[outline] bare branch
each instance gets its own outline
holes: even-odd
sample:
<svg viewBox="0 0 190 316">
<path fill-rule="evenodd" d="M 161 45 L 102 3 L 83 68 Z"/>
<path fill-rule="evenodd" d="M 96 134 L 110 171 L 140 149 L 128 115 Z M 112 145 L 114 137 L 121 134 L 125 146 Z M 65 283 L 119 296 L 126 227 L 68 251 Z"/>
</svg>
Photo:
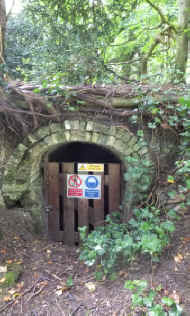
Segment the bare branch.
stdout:
<svg viewBox="0 0 190 316">
<path fill-rule="evenodd" d="M 159 15 L 161 20 L 161 24 L 166 24 L 170 26 L 173 30 L 176 34 L 177 32 L 177 31 L 174 25 L 170 24 L 167 18 L 162 11 L 158 6 L 151 2 L 151 0 L 146 0 L 146 1 L 152 8 L 156 10 Z"/>
</svg>

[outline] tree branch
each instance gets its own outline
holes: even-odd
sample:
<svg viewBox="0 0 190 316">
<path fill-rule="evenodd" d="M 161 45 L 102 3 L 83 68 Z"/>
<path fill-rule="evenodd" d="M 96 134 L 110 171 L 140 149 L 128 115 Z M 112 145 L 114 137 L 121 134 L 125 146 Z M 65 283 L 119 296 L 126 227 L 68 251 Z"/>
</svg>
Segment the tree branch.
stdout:
<svg viewBox="0 0 190 316">
<path fill-rule="evenodd" d="M 147 3 L 155 10 L 156 10 L 159 15 L 161 20 L 161 24 L 166 24 L 170 26 L 173 30 L 176 34 L 177 32 L 177 31 L 174 25 L 170 24 L 168 20 L 162 11 L 158 6 L 151 2 L 151 0 L 146 0 Z"/>
</svg>

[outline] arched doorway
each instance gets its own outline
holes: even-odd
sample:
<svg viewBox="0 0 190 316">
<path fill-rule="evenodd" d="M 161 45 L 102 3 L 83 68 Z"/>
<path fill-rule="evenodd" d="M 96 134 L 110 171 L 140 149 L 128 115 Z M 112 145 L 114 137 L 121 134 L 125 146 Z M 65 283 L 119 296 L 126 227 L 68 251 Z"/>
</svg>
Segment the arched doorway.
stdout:
<svg viewBox="0 0 190 316">
<path fill-rule="evenodd" d="M 44 192 L 47 205 L 46 210 L 48 214 L 48 233 L 50 238 L 57 241 L 63 241 L 67 244 L 75 244 L 79 242 L 79 227 L 86 226 L 89 232 L 97 226 L 103 225 L 106 215 L 119 210 L 121 202 L 121 162 L 118 156 L 110 150 L 102 146 L 91 143 L 75 142 L 70 142 L 58 147 L 46 155 L 46 161 L 44 171 L 44 183 L 45 187 Z"/>
<path fill-rule="evenodd" d="M 50 163 L 58 165 L 60 157 L 60 162 L 64 160 L 59 152 L 63 150 L 65 159 L 66 159 L 66 153 L 70 152 L 68 159 L 65 163 L 72 162 L 77 162 L 76 158 L 71 159 L 72 148 L 65 146 L 74 146 L 75 150 L 79 145 L 82 149 L 81 152 L 86 152 L 85 146 L 91 146 L 86 159 L 93 159 L 95 156 L 98 162 L 97 154 L 103 151 L 105 153 L 100 157 L 103 162 L 115 164 L 121 162 L 121 167 L 123 167 L 121 174 L 122 181 L 125 185 L 122 191 L 122 213 L 127 212 L 132 204 L 137 203 L 136 192 L 136 185 L 130 178 L 125 176 L 129 170 L 133 169 L 133 161 L 141 165 L 142 161 L 150 161 L 150 165 L 148 168 L 148 176 L 150 183 L 154 176 L 155 172 L 154 164 L 150 156 L 148 147 L 146 143 L 140 139 L 125 126 L 116 126 L 88 120 L 66 120 L 62 123 L 54 123 L 41 127 L 33 133 L 28 135 L 15 149 L 8 161 L 5 168 L 3 179 L 2 193 L 4 201 L 7 207 L 11 208 L 18 204 L 25 209 L 28 209 L 31 215 L 35 231 L 43 234 L 47 232 L 47 219 L 49 216 L 45 211 L 45 206 L 52 204 L 44 200 L 45 193 L 44 192 L 44 175 L 43 170 L 46 171 L 44 164 Z M 139 181 L 139 185 L 143 179 L 143 175 Z M 106 174 L 105 182 L 108 178 Z M 90 157 L 89 152 L 92 152 Z M 83 155 L 82 159 L 86 158 Z"/>
</svg>

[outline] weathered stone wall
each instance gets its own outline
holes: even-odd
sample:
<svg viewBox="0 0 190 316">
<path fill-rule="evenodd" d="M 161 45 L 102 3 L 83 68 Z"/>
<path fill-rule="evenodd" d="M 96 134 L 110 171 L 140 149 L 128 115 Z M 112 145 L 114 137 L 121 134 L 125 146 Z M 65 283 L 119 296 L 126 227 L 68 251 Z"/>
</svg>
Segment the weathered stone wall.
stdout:
<svg viewBox="0 0 190 316">
<path fill-rule="evenodd" d="M 163 145 L 163 138 L 160 142 L 160 135 L 147 134 L 146 138 L 143 142 L 133 133 L 129 130 L 127 126 L 112 125 L 108 125 L 90 120 L 66 120 L 62 123 L 53 123 L 41 128 L 30 134 L 20 143 L 15 147 L 8 141 L 6 145 L 2 143 L 2 151 L 1 158 L 2 166 L 0 177 L 3 184 L 0 188 L 5 202 L 8 207 L 12 207 L 18 204 L 31 212 L 36 230 L 41 231 L 45 223 L 45 214 L 44 209 L 45 203 L 43 193 L 43 180 L 42 169 L 44 157 L 50 152 L 62 145 L 76 141 L 100 145 L 110 150 L 118 156 L 122 163 L 125 171 L 129 167 L 129 163 L 126 157 L 134 157 L 139 159 L 139 163 L 145 159 L 150 161 L 148 169 L 149 170 L 150 184 L 155 175 L 157 160 L 155 162 L 152 152 L 157 156 L 162 156 L 163 163 L 167 158 L 172 148 L 176 149 L 173 142 L 170 142 L 170 147 Z M 132 182 L 128 181 L 125 186 L 126 190 L 134 191 Z M 2 175 L 4 170 L 4 177 Z"/>
<path fill-rule="evenodd" d="M 16 142 L 15 139 L 7 137 L 6 139 L 4 136 L 0 135 L 0 206 L 4 205 L 4 200 L 2 196 L 3 177 L 6 164 L 12 154 L 14 150 L 16 145 L 15 146 Z"/>
</svg>

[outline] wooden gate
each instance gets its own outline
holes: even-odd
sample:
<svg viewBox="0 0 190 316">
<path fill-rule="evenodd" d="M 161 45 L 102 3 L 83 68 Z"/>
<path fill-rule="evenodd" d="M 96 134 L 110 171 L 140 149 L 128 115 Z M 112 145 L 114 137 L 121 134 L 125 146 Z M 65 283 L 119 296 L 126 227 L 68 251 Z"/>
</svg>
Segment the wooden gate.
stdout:
<svg viewBox="0 0 190 316">
<path fill-rule="evenodd" d="M 100 173 L 86 172 L 86 174 L 92 174 L 101 175 L 101 199 L 67 198 L 67 174 L 77 174 L 76 170 L 77 163 L 63 163 L 51 162 L 46 164 L 45 173 L 45 187 L 46 211 L 48 215 L 48 234 L 51 239 L 57 241 L 64 241 L 65 244 L 72 245 L 77 244 L 79 241 L 78 227 L 87 226 L 88 230 L 89 231 L 93 230 L 95 226 L 103 225 L 106 215 L 119 210 L 121 199 L 120 163 L 112 163 L 104 164 L 104 172 Z"/>
</svg>

